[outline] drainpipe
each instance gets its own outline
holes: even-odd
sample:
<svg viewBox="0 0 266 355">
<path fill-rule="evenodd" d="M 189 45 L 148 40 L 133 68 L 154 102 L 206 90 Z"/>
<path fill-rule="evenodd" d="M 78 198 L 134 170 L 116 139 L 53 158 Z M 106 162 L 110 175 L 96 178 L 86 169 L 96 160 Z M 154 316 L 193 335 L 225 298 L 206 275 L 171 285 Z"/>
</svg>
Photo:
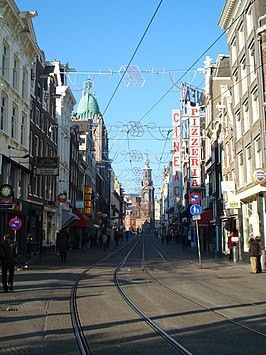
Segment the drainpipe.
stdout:
<svg viewBox="0 0 266 355">
<path fill-rule="evenodd" d="M 261 73 L 260 78 L 261 82 L 262 104 L 262 112 L 261 127 L 262 137 L 261 135 L 263 149 L 262 150 L 262 168 L 266 170 L 266 163 L 265 165 L 266 157 L 266 14 L 258 19 L 259 27 L 256 32 L 258 37 L 259 45 L 260 57 Z M 262 268 L 265 272 L 265 267 L 266 257 L 265 253 L 266 249 L 266 242 L 265 219 L 265 204 L 266 194 L 263 193 L 258 201 L 262 203 L 263 208 L 260 209 L 261 213 L 261 219 L 260 224 L 261 228 L 260 233 L 261 231 L 262 245 L 262 261 L 261 259 Z"/>
</svg>

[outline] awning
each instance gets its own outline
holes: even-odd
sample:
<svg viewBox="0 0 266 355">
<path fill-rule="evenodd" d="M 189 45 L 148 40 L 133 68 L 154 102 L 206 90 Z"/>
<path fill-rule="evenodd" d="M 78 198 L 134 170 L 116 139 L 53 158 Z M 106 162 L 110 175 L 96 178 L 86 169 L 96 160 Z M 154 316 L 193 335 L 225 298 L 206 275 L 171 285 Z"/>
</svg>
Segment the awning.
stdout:
<svg viewBox="0 0 266 355">
<path fill-rule="evenodd" d="M 62 225 L 61 229 L 65 228 L 70 225 L 74 223 L 74 222 L 79 220 L 79 217 L 75 214 L 69 211 L 63 210 L 62 213 Z"/>
<path fill-rule="evenodd" d="M 73 212 L 78 218 L 78 219 L 72 226 L 72 227 L 77 228 L 86 228 L 90 227 L 90 218 L 85 214 L 79 211 L 75 210 L 73 210 Z"/>
<path fill-rule="evenodd" d="M 198 222 L 199 227 L 208 227 L 210 226 L 210 222 L 212 219 L 212 209 L 206 209 L 208 210 L 204 210 L 201 214 L 201 218 Z"/>
<path fill-rule="evenodd" d="M 170 207 L 166 210 L 167 215 L 168 214 L 172 214 L 174 210 L 174 206 Z"/>
</svg>

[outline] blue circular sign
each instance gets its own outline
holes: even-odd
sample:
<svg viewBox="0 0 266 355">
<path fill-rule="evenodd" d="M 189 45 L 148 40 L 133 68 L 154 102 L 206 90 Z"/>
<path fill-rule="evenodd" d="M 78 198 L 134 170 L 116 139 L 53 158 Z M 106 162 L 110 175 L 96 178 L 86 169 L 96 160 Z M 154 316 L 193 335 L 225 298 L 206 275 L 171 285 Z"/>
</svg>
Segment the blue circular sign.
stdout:
<svg viewBox="0 0 266 355">
<path fill-rule="evenodd" d="M 22 222 L 19 218 L 15 217 L 16 218 L 12 218 L 9 222 L 9 225 L 10 229 L 15 230 L 15 231 L 20 229 L 22 226 Z"/>
<path fill-rule="evenodd" d="M 190 207 L 190 211 L 191 215 L 196 216 L 196 215 L 200 215 L 202 213 L 202 209 L 200 205 L 196 204 L 195 204 Z"/>
</svg>

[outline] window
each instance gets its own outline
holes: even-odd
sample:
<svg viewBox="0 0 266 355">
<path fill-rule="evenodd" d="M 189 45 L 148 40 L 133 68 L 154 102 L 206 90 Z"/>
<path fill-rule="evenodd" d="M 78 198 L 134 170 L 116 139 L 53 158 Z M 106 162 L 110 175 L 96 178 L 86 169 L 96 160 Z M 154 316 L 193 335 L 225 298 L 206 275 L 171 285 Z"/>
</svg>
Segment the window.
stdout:
<svg viewBox="0 0 266 355">
<path fill-rule="evenodd" d="M 243 57 L 240 63 L 241 65 L 241 81 L 242 93 L 242 97 L 247 91 L 248 80 L 247 73 L 247 68 L 246 57 Z"/>
<path fill-rule="evenodd" d="M 2 76 L 3 76 L 8 79 L 8 69 L 9 63 L 8 65 L 9 57 L 9 49 L 8 45 L 4 42 L 2 48 L 2 71 L 1 69 Z"/>
<path fill-rule="evenodd" d="M 3 96 L 1 96 L 1 109 L 0 116 L 1 114 L 0 119 L 0 129 L 2 130 L 6 129 L 7 119 L 7 99 Z"/>
<path fill-rule="evenodd" d="M 38 82 L 37 89 L 37 99 L 40 103 L 41 102 L 42 92 L 42 86 L 40 82 Z"/>
<path fill-rule="evenodd" d="M 259 118 L 259 109 L 258 104 L 259 106 L 258 99 L 258 91 L 256 88 L 252 94 L 252 121 L 253 123 L 257 121 Z"/>
<path fill-rule="evenodd" d="M 30 105 L 30 119 L 33 123 L 34 121 L 34 104 L 31 100 Z"/>
<path fill-rule="evenodd" d="M 261 168 L 262 164 L 262 157 L 261 144 L 261 140 L 260 136 L 255 138 L 255 168 Z"/>
<path fill-rule="evenodd" d="M 232 163 L 234 159 L 234 142 L 233 137 L 231 137 L 229 142 L 230 150 L 230 161 L 228 162 Z"/>
<path fill-rule="evenodd" d="M 40 126 L 40 122 L 41 116 L 40 111 L 37 107 L 36 109 L 35 118 L 35 123 L 39 128 Z"/>
<path fill-rule="evenodd" d="M 234 63 L 236 61 L 237 57 L 236 43 L 236 39 L 234 38 L 231 44 L 231 62 Z"/>
<path fill-rule="evenodd" d="M 245 40 L 244 35 L 244 31 L 243 22 L 239 28 L 238 33 L 238 39 L 239 51 L 241 51 L 244 46 Z"/>
<path fill-rule="evenodd" d="M 239 140 L 242 136 L 242 128 L 240 116 L 240 112 L 239 110 L 236 114 L 236 140 Z"/>
<path fill-rule="evenodd" d="M 243 161 L 243 154 L 241 151 L 238 155 L 238 180 L 239 188 L 241 188 L 244 184 L 244 178 Z"/>
<path fill-rule="evenodd" d="M 35 143 L 33 155 L 36 157 L 40 156 L 39 155 L 39 138 L 36 134 L 35 136 Z"/>
<path fill-rule="evenodd" d="M 17 123 L 17 109 L 14 105 L 12 108 L 11 125 L 11 136 L 12 138 L 16 138 L 16 132 L 18 124 Z"/>
<path fill-rule="evenodd" d="M 252 168 L 251 151 L 251 145 L 250 145 L 246 147 L 246 160 L 245 164 L 246 168 L 246 182 L 249 183 L 251 181 L 252 177 Z"/>
<path fill-rule="evenodd" d="M 251 6 L 250 6 L 246 13 L 246 21 L 247 33 L 247 37 L 250 34 L 253 29 L 254 25 L 253 26 L 253 21 L 251 9 Z"/>
<path fill-rule="evenodd" d="M 44 155 L 44 142 L 42 138 L 40 141 L 40 150 L 39 154 L 42 158 Z"/>
<path fill-rule="evenodd" d="M 248 50 L 249 60 L 249 67 L 250 81 L 252 82 L 256 77 L 256 63 L 255 48 L 254 41 L 249 48 Z"/>
<path fill-rule="evenodd" d="M 27 72 L 26 68 L 23 68 L 22 79 L 22 98 L 26 100 L 27 98 Z"/>
<path fill-rule="evenodd" d="M 40 129 L 41 127 L 42 131 L 45 131 L 45 114 L 43 113 L 42 112 L 41 116 Z"/>
<path fill-rule="evenodd" d="M 33 155 L 33 136 L 31 131 L 30 130 L 29 141 L 29 152 L 32 157 Z"/>
<path fill-rule="evenodd" d="M 239 102 L 239 79 L 238 70 L 237 70 L 233 73 L 234 83 L 234 88 L 233 86 L 234 90 L 235 104 L 236 106 Z"/>
<path fill-rule="evenodd" d="M 15 55 L 14 57 L 13 68 L 13 88 L 16 90 L 18 90 L 18 77 L 19 63 L 18 59 Z"/>
<path fill-rule="evenodd" d="M 25 143 L 25 131 L 26 115 L 24 114 L 22 114 L 21 121 L 21 137 L 20 141 L 23 146 Z"/>
<path fill-rule="evenodd" d="M 250 126 L 249 110 L 248 101 L 246 101 L 243 106 L 243 133 L 245 133 L 249 130 Z"/>
</svg>

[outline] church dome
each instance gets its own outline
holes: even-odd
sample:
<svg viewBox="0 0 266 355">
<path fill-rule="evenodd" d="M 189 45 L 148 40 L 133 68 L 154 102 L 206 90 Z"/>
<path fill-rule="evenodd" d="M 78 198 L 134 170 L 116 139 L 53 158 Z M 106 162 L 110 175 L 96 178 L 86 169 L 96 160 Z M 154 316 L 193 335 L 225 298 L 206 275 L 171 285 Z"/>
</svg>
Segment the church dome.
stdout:
<svg viewBox="0 0 266 355">
<path fill-rule="evenodd" d="M 77 112 L 77 117 L 80 119 L 87 119 L 92 118 L 92 116 L 96 114 L 96 115 L 100 112 L 98 103 L 96 99 L 91 93 L 88 92 L 84 95 L 83 95 L 78 105 Z"/>
</svg>

